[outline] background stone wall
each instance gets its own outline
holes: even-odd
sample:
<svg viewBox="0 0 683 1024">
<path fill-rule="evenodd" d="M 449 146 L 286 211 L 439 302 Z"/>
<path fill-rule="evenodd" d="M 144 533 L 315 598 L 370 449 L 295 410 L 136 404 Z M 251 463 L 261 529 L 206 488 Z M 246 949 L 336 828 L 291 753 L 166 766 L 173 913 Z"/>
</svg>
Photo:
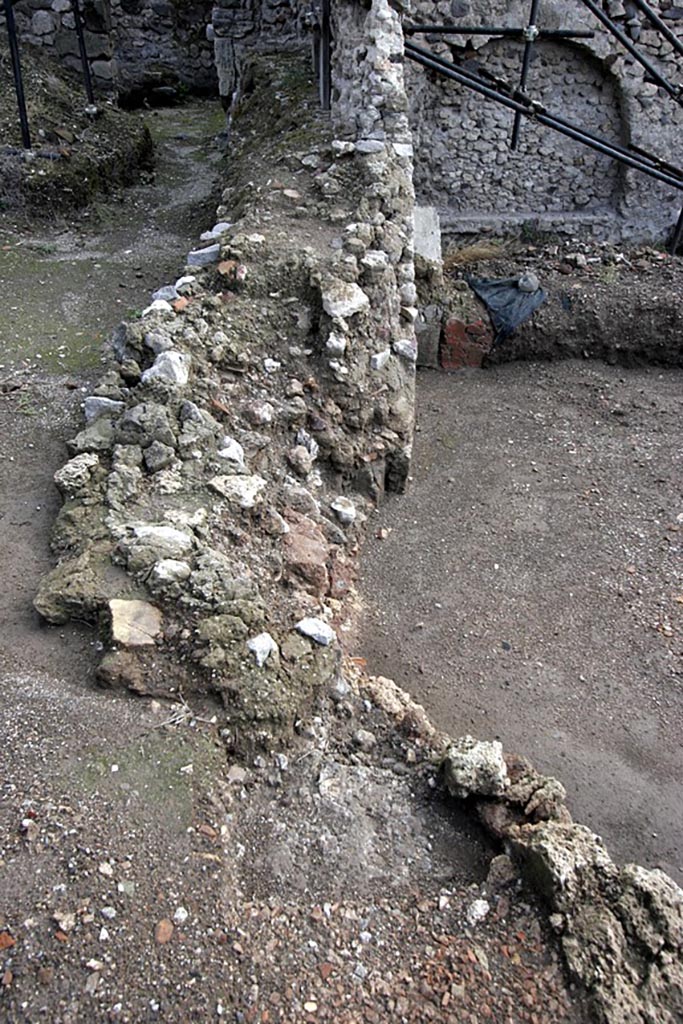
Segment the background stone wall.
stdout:
<svg viewBox="0 0 683 1024">
<path fill-rule="evenodd" d="M 118 89 L 125 94 L 145 93 L 160 87 L 179 87 L 198 92 L 216 90 L 216 78 L 212 42 L 208 39 L 206 30 L 211 20 L 212 0 L 109 0 L 118 70 Z"/>
<path fill-rule="evenodd" d="M 218 75 L 220 92 L 226 106 L 230 104 L 239 82 L 241 65 L 246 54 L 273 49 L 295 49 L 305 45 L 310 12 L 312 5 L 310 0 L 215 0 L 212 23 L 215 51 L 215 59 Z"/>
<path fill-rule="evenodd" d="M 212 0 L 81 0 L 87 50 L 95 86 L 102 90 L 114 90 L 124 97 L 140 98 L 159 88 L 169 87 L 201 91 L 215 90 L 216 80 L 212 42 L 208 39 L 206 29 L 211 19 Z M 71 69 L 80 73 L 81 65 L 71 0 L 17 0 L 15 7 L 16 22 L 22 42 L 51 50 Z"/>
<path fill-rule="evenodd" d="M 494 103 L 409 63 L 407 77 L 416 147 L 416 187 L 419 199 L 439 207 L 445 229 L 453 233 L 524 224 L 575 233 L 582 230 L 604 238 L 660 238 L 677 218 L 683 195 L 549 130 L 524 121 L 519 149 L 514 153 L 508 148 L 513 115 Z M 549 109 L 610 139 L 637 144 L 678 165 L 683 163 L 681 132 L 683 109 L 662 90 L 645 80 L 643 70 L 578 0 L 544 0 L 538 20 L 540 28 L 589 28 L 595 32 L 594 40 L 537 41 L 526 91 Z M 412 4 L 412 21 L 523 26 L 528 22 L 530 4 L 516 0 L 453 0 L 435 3 L 418 0 Z M 426 45 L 437 53 L 476 60 L 483 68 L 513 84 L 518 83 L 523 46 L 520 41 L 458 36 L 446 40 L 432 36 Z M 669 42 L 648 27 L 641 14 L 627 1 L 606 0 L 603 7 L 673 84 L 681 82 L 683 66 Z M 668 0 L 653 0 L 652 6 L 662 14 L 673 31 L 679 33 L 679 10 Z"/>
<path fill-rule="evenodd" d="M 67 67 L 80 73 L 81 67 L 75 23 L 70 0 L 17 0 L 14 6 L 15 19 L 21 40 L 29 44 L 54 51 Z M 95 83 L 102 87 L 111 88 L 116 77 L 116 69 L 109 0 L 84 0 L 81 8 L 84 21 L 86 46 Z M 4 19 L 0 19 L 0 31 L 4 32 Z"/>
</svg>

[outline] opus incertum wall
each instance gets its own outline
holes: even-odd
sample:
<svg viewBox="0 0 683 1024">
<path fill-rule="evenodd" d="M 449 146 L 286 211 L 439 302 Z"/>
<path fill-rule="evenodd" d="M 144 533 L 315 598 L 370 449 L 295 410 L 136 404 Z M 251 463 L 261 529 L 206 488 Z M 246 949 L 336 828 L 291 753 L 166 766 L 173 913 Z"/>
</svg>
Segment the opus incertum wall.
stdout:
<svg viewBox="0 0 683 1024">
<path fill-rule="evenodd" d="M 213 0 L 79 0 L 84 24 L 86 47 L 95 86 L 102 91 L 113 91 L 124 95 L 151 92 L 154 88 L 179 86 L 196 91 L 207 91 L 215 88 L 216 78 L 212 42 L 207 39 L 206 28 L 211 19 Z M 68 67 L 80 73 L 81 65 L 71 0 L 16 0 L 14 11 L 17 28 L 22 42 L 52 52 Z M 0 33 L 5 31 L 0 16 Z"/>
<path fill-rule="evenodd" d="M 660 239 L 669 231 L 680 210 L 681 195 L 543 127 L 524 121 L 518 150 L 508 148 L 513 114 L 457 85 L 412 65 L 406 71 L 415 143 L 415 183 L 419 201 L 438 207 L 446 233 L 497 231 L 522 225 L 614 239 Z M 596 35 L 590 40 L 536 41 L 526 91 L 548 108 L 612 141 L 637 144 L 678 166 L 683 162 L 683 108 L 646 79 L 644 71 L 579 0 L 541 0 L 538 27 L 549 29 L 592 29 Z M 453 0 L 437 3 L 415 0 L 408 18 L 416 23 L 491 24 L 516 27 L 528 24 L 530 4 L 519 0 Z M 524 43 L 487 37 L 420 38 L 416 40 L 449 59 L 469 59 L 514 85 L 518 83 Z M 605 0 L 603 9 L 673 83 L 683 82 L 683 61 L 628 0 Z M 651 4 L 676 34 L 683 33 L 683 23 L 670 0 L 651 0 Z"/>
</svg>

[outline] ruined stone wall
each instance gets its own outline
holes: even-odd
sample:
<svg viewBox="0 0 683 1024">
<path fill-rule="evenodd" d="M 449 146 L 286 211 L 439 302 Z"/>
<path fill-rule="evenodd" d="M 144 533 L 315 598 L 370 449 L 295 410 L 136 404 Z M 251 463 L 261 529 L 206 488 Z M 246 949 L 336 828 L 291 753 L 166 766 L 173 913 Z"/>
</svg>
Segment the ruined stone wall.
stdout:
<svg viewBox="0 0 683 1024">
<path fill-rule="evenodd" d="M 336 161 L 317 177 L 317 186 L 329 203 L 339 196 L 340 237 L 335 240 L 335 252 L 320 277 L 323 300 L 323 326 L 333 397 L 354 427 L 377 436 L 373 456 L 356 468 L 362 489 L 376 498 L 384 489 L 402 489 L 408 472 L 414 408 L 416 290 L 414 285 L 412 148 L 402 65 L 403 41 L 399 11 L 386 0 L 363 4 L 342 0 L 333 5 L 332 121 L 337 138 L 332 143 Z M 221 94 L 234 104 L 244 90 L 240 86 L 244 57 L 256 51 L 270 52 L 275 63 L 280 52 L 311 49 L 310 4 L 294 0 L 238 3 L 234 0 L 220 0 L 213 16 Z M 343 200 L 357 196 L 356 217 L 343 219 Z"/>
<path fill-rule="evenodd" d="M 123 95 L 147 94 L 156 88 L 175 87 L 209 91 L 215 88 L 216 80 L 212 43 L 208 40 L 206 30 L 211 17 L 213 0 L 82 0 L 81 9 L 84 22 L 86 46 L 95 86 L 101 90 L 115 90 Z M 15 5 L 15 17 L 21 41 L 51 51 L 69 68 L 80 73 L 81 65 L 71 0 L 19 0 Z"/>
<path fill-rule="evenodd" d="M 334 125 L 320 108 L 306 53 L 253 53 L 241 68 L 245 81 L 231 116 L 230 160 L 216 224 L 188 256 L 184 276 L 159 288 L 139 320 L 120 324 L 111 341 L 107 374 L 85 402 L 85 428 L 69 443 L 73 458 L 55 477 L 65 501 L 52 541 L 59 565 L 43 582 L 35 607 L 53 624 L 75 616 L 100 625 L 107 649 L 98 674 L 103 683 L 148 693 L 211 691 L 223 697 L 229 727 L 244 746 L 284 737 L 339 666 L 338 632 L 343 626 L 359 530 L 384 490 L 402 490 L 407 480 L 413 427 L 415 370 L 412 165 L 402 67 L 400 18 L 386 0 L 374 0 L 367 9 L 347 0 L 336 12 L 346 45 L 337 49 Z M 351 83 L 349 69 L 357 65 L 362 51 L 367 59 Z"/>
<path fill-rule="evenodd" d="M 306 33 L 310 26 L 311 0 L 216 0 L 213 12 L 212 25 L 215 49 L 215 61 L 218 73 L 220 93 L 228 107 L 239 84 L 243 60 L 250 53 L 272 49 L 295 49 L 307 44 L 311 37 Z"/>
<path fill-rule="evenodd" d="M 70 69 L 80 72 L 81 66 L 75 23 L 70 0 L 17 0 L 14 6 L 16 25 L 22 42 L 51 51 Z M 84 23 L 86 45 L 95 84 L 103 88 L 111 88 L 116 76 L 116 69 L 109 0 L 85 0 L 81 7 Z M 0 15 L 0 31 L 4 32 L 4 20 Z"/>
<path fill-rule="evenodd" d="M 196 91 L 210 91 L 215 89 L 216 81 L 212 43 L 207 38 L 207 26 L 211 21 L 212 0 L 113 0 L 109 0 L 110 4 L 117 66 L 117 84 L 120 92 L 133 94 L 161 87 L 182 87 Z"/>
<path fill-rule="evenodd" d="M 418 198 L 439 208 L 446 231 L 462 232 L 524 224 L 572 233 L 585 231 L 604 239 L 644 239 L 661 237 L 677 217 L 682 194 L 540 126 L 524 120 L 519 148 L 515 153 L 508 148 L 513 114 L 456 84 L 439 78 L 408 62 L 407 77 L 417 158 L 415 181 Z M 591 29 L 596 34 L 592 40 L 536 41 L 526 91 L 551 110 L 613 141 L 636 144 L 675 164 L 683 164 L 683 147 L 680 140 L 683 109 L 663 91 L 645 80 L 644 71 L 578 0 L 547 0 L 541 5 L 539 28 Z M 415 22 L 525 26 L 529 18 L 528 2 L 495 0 L 459 0 L 439 2 L 414 1 L 410 17 Z M 460 36 L 444 38 L 418 36 L 415 41 L 448 58 L 472 60 L 491 73 L 515 85 L 519 78 L 523 47 L 522 41 Z M 682 80 L 680 61 L 669 42 L 652 29 L 632 4 L 609 0 L 603 7 L 674 85 Z M 679 32 L 678 9 L 668 0 L 652 2 L 674 32 Z"/>
</svg>

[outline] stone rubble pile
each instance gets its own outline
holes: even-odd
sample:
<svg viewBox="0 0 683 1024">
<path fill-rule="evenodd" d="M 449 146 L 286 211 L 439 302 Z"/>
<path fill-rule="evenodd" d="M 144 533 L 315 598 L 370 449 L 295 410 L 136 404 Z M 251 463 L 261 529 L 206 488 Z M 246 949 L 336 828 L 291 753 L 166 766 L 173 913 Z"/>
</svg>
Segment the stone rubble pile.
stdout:
<svg viewBox="0 0 683 1024">
<path fill-rule="evenodd" d="M 406 156 L 356 151 L 354 144 L 316 146 L 315 175 L 306 150 L 295 154 L 297 189 L 242 190 L 256 154 L 247 113 L 244 149 L 234 148 L 231 177 L 215 225 L 189 257 L 182 277 L 157 289 L 140 319 L 121 324 L 112 336 L 110 369 L 84 405 L 85 426 L 70 444 L 72 459 L 55 476 L 64 500 L 53 538 L 59 565 L 43 582 L 35 606 L 48 621 L 60 624 L 72 616 L 99 624 L 107 645 L 98 673 L 101 682 L 159 696 L 195 690 L 218 692 L 225 701 L 228 732 L 250 744 L 289 732 L 319 688 L 340 671 L 339 631 L 353 577 L 353 558 L 368 510 L 385 489 L 402 489 L 408 472 L 414 403 L 415 343 L 413 330 L 410 166 Z M 297 58 L 275 73 L 268 61 L 253 63 L 266 95 L 276 73 L 282 96 L 301 66 Z M 310 214 L 328 220 L 318 247 L 305 243 L 319 235 Z M 387 355 L 377 367 L 377 350 Z"/>
<path fill-rule="evenodd" d="M 444 784 L 453 797 L 471 807 L 531 884 L 543 896 L 550 908 L 550 924 L 559 936 L 567 967 L 591 996 L 593 1019 L 610 1024 L 675 1024 L 683 1014 L 683 892 L 665 873 L 631 864 L 620 867 L 612 861 L 600 837 L 572 820 L 565 803 L 566 792 L 558 780 L 541 775 L 525 758 L 503 753 L 500 743 L 465 736 L 455 740 L 437 731 L 427 718 L 423 709 L 389 679 L 373 676 L 362 685 L 361 692 L 394 719 L 401 732 L 416 735 L 431 748 L 433 760 L 440 761 Z M 472 914 L 484 912 L 480 906 Z"/>
</svg>

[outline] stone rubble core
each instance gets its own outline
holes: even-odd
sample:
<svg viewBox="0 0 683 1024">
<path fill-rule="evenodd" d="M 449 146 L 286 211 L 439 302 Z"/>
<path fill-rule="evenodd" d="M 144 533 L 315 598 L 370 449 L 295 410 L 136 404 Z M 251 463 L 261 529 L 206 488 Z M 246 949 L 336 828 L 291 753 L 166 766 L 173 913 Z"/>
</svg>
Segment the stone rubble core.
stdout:
<svg viewBox="0 0 683 1024">
<path fill-rule="evenodd" d="M 46 620 L 59 625 L 74 617 L 99 625 L 107 647 L 97 674 L 102 684 L 160 696 L 213 691 L 225 704 L 225 742 L 243 751 L 285 743 L 298 719 L 310 716 L 317 694 L 344 686 L 354 673 L 342 645 L 352 608 L 354 564 L 369 513 L 384 491 L 403 489 L 409 470 L 413 424 L 415 364 L 412 144 L 404 85 L 399 11 L 385 0 L 362 4 L 339 0 L 333 7 L 335 39 L 332 122 L 319 114 L 304 60 L 294 54 L 241 54 L 235 72 L 229 177 L 211 236 L 218 259 L 198 265 L 157 298 L 141 320 L 120 324 L 111 339 L 109 369 L 86 403 L 85 428 L 70 442 L 71 459 L 54 477 L 65 500 L 52 535 L 58 566 L 43 580 L 34 605 Z M 361 693 L 404 728 L 420 735 L 444 761 L 446 785 L 476 808 L 483 822 L 536 881 L 550 901 L 568 965 L 593 998 L 597 1020 L 612 1023 L 679 1020 L 683 1005 L 683 907 L 681 891 L 662 873 L 614 866 L 596 835 L 571 822 L 560 783 L 540 776 L 527 762 L 468 737 L 454 743 L 438 735 L 421 708 L 386 679 L 360 679 Z M 223 39 L 239 11 L 223 0 Z"/>
<path fill-rule="evenodd" d="M 373 124 L 387 142 L 356 153 L 357 115 L 383 90 L 400 94 L 401 69 L 388 60 L 401 31 L 394 17 L 392 36 L 379 15 L 356 27 L 356 48 L 372 33 L 378 51 L 337 110 L 333 127 L 319 114 L 307 67 L 298 55 L 279 61 L 256 56 L 243 68 L 253 87 L 233 118 L 230 172 L 215 225 L 188 255 L 185 273 L 174 283 L 160 282 L 140 320 L 121 324 L 111 337 L 109 370 L 85 402 L 85 428 L 70 442 L 71 460 L 55 477 L 64 501 L 52 542 L 60 563 L 41 585 L 35 606 L 48 621 L 58 623 L 74 617 L 98 623 L 108 644 L 98 672 L 101 683 L 158 695 L 216 691 L 226 704 L 226 734 L 243 748 L 287 735 L 321 686 L 340 671 L 346 597 L 353 583 L 353 560 L 368 512 L 385 490 L 402 490 L 408 473 L 413 426 L 415 333 L 401 291 L 413 281 L 412 164 L 392 143 L 409 133 L 405 113 L 377 107 Z M 270 166 L 283 180 L 255 184 L 262 166 Z M 388 354 L 379 367 L 373 359 L 378 349 Z M 254 125 L 262 132 L 260 144 L 253 141 Z M 297 146 L 286 136 L 296 126 Z"/>
</svg>

